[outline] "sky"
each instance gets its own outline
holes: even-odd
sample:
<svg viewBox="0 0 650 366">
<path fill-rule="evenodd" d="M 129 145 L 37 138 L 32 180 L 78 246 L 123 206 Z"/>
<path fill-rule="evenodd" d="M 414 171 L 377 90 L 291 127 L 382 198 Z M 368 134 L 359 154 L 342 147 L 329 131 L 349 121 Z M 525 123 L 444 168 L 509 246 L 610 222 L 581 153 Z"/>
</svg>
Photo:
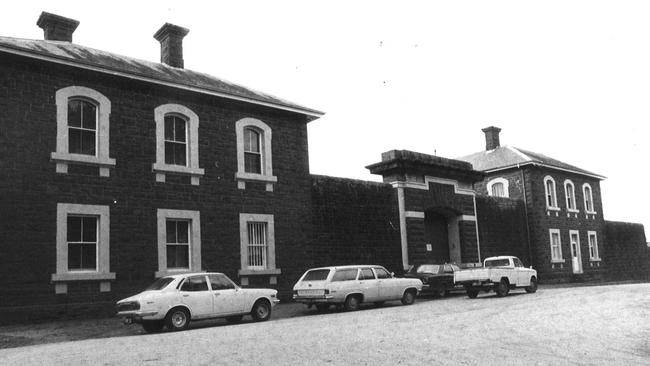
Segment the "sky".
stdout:
<svg viewBox="0 0 650 366">
<path fill-rule="evenodd" d="M 604 214 L 606 220 L 641 223 L 650 228 L 650 196 L 644 186 L 649 183 L 650 129 L 650 2 L 642 1 L 351 1 L 168 1 L 21 1 L 6 4 L 0 15 L 0 35 L 20 38 L 43 39 L 43 31 L 35 25 L 42 10 L 81 21 L 72 39 L 78 44 L 149 61 L 159 61 L 160 45 L 152 36 L 166 21 L 191 30 L 183 42 L 185 68 L 200 71 L 325 112 L 325 116 L 309 124 L 310 171 L 314 174 L 378 181 L 382 178 L 371 174 L 364 167 L 380 161 L 382 152 L 400 148 L 454 159 L 486 148 L 482 127 L 501 127 L 501 145 L 509 145 L 543 154 L 607 177 L 601 184 Z"/>
</svg>

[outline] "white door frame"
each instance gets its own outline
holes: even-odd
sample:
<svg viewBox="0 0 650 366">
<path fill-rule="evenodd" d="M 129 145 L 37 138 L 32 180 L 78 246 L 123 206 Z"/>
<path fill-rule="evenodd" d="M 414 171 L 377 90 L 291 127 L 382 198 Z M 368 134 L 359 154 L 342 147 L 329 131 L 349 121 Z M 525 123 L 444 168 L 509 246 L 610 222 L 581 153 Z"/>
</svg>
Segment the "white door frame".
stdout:
<svg viewBox="0 0 650 366">
<path fill-rule="evenodd" d="M 569 240 L 571 252 L 571 256 L 572 268 L 574 274 L 579 274 L 583 273 L 580 243 L 580 236 L 578 230 L 569 230 Z M 576 241 L 574 244 L 573 238 L 575 234 Z"/>
</svg>

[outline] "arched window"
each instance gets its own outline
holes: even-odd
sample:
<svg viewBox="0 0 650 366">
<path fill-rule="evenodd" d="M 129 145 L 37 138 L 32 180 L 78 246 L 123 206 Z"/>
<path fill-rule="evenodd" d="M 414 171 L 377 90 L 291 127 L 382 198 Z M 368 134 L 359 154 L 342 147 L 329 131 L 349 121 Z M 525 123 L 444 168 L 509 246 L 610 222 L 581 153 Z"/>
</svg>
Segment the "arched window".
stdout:
<svg viewBox="0 0 650 366">
<path fill-rule="evenodd" d="M 199 118 L 192 110 L 184 106 L 176 104 L 165 104 L 154 109 L 154 118 L 156 125 L 156 161 L 151 168 L 156 174 L 156 182 L 165 182 L 167 174 L 190 175 L 192 185 L 198 185 L 201 177 L 204 173 L 204 169 L 199 168 L 198 136 Z"/>
<path fill-rule="evenodd" d="M 509 197 L 509 183 L 507 179 L 499 177 L 501 178 L 496 178 L 489 181 L 487 185 L 488 195 L 496 197 Z"/>
<path fill-rule="evenodd" d="M 109 119 L 111 108 L 111 103 L 104 95 L 92 89 L 79 86 L 71 86 L 57 90 L 55 95 L 57 110 L 57 136 L 56 151 L 51 153 L 51 159 L 56 162 L 56 172 L 61 173 L 68 173 L 68 164 L 81 164 L 98 166 L 100 176 L 109 176 L 109 169 L 115 166 L 115 159 L 109 158 Z"/>
<path fill-rule="evenodd" d="M 560 208 L 557 205 L 556 191 L 556 187 L 554 179 L 550 176 L 546 176 L 544 179 L 545 192 L 546 202 L 547 209 L 551 209 L 556 210 Z"/>
<path fill-rule="evenodd" d="M 590 185 L 586 182 L 583 186 L 583 191 L 584 203 L 585 211 L 588 213 L 595 213 L 592 190 Z"/>
<path fill-rule="evenodd" d="M 266 184 L 266 191 L 272 191 L 274 185 L 277 181 L 277 177 L 273 176 L 272 155 L 272 132 L 270 127 L 262 121 L 251 118 L 244 118 L 236 122 L 237 154 L 238 169 L 235 175 L 239 189 L 246 189 L 246 182 L 262 182 Z"/>
<path fill-rule="evenodd" d="M 568 211 L 577 212 L 578 210 L 576 204 L 575 193 L 575 189 L 574 185 L 571 180 L 566 179 L 564 183 L 565 191 L 566 206 Z"/>
</svg>

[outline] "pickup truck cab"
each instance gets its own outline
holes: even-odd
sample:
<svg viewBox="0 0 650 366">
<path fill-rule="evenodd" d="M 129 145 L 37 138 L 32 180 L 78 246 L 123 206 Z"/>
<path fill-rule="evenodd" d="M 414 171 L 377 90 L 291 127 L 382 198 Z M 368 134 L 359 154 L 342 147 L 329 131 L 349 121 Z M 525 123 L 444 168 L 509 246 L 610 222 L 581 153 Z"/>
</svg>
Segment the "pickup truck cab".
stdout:
<svg viewBox="0 0 650 366">
<path fill-rule="evenodd" d="M 468 297 L 475 299 L 480 291 L 488 292 L 493 288 L 499 297 L 505 296 L 509 293 L 510 289 L 519 288 L 524 288 L 527 293 L 534 293 L 537 289 L 537 271 L 531 268 L 525 268 L 519 258 L 512 256 L 499 256 L 486 258 L 483 263 L 483 267 L 479 268 L 462 270 L 454 272 L 454 280 L 455 284 L 463 286 L 466 290 Z"/>
</svg>

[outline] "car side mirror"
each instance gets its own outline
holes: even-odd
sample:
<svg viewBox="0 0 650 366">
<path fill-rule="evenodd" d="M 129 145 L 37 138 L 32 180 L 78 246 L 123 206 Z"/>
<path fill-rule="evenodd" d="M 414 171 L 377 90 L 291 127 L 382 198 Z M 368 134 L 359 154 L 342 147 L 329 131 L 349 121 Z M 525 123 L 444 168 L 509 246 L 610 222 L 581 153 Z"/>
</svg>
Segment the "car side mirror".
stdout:
<svg viewBox="0 0 650 366">
<path fill-rule="evenodd" d="M 393 272 L 390 273 L 391 277 L 395 277 L 395 273 Z"/>
</svg>

